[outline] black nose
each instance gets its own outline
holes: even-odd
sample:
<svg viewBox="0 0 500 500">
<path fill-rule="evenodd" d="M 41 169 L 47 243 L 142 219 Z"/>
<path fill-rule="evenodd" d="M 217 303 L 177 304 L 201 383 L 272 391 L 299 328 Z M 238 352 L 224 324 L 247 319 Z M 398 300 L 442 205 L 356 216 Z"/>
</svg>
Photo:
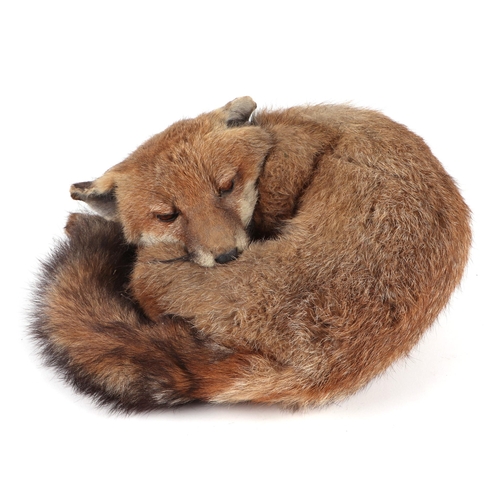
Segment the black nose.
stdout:
<svg viewBox="0 0 500 500">
<path fill-rule="evenodd" d="M 238 251 L 236 247 L 230 251 L 226 253 L 222 254 L 215 258 L 215 261 L 220 264 L 224 264 L 233 260 L 237 259 L 238 255 Z"/>
</svg>

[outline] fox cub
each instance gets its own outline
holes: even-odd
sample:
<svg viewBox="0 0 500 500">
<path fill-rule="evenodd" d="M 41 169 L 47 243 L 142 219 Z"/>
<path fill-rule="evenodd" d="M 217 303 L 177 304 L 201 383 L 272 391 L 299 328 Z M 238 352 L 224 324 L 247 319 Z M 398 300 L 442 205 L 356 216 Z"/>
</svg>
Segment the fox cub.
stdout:
<svg viewBox="0 0 500 500">
<path fill-rule="evenodd" d="M 252 98 L 242 97 L 217 110 L 175 123 L 143 144 L 134 153 L 96 180 L 72 185 L 71 197 L 85 202 L 100 215 L 73 214 L 68 221 L 67 236 L 44 265 L 38 288 L 32 330 L 47 360 L 79 390 L 116 409 L 138 411 L 197 401 L 222 403 L 251 402 L 299 407 L 325 404 L 349 396 L 409 352 L 444 307 L 462 277 L 471 241 L 468 209 L 451 178 L 419 136 L 377 112 L 345 106 L 323 105 L 257 112 Z"/>
</svg>

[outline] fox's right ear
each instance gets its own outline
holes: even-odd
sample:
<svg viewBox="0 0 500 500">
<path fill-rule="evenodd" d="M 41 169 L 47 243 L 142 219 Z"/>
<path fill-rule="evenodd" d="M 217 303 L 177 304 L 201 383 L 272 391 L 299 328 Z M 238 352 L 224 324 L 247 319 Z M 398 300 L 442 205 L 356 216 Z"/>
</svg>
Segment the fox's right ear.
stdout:
<svg viewBox="0 0 500 500">
<path fill-rule="evenodd" d="M 237 127 L 247 123 L 252 113 L 256 109 L 257 105 L 252 98 L 247 96 L 243 97 L 237 98 L 225 105 L 222 109 L 227 127 Z"/>
<path fill-rule="evenodd" d="M 116 197 L 115 199 L 115 186 L 113 176 L 105 174 L 95 181 L 84 182 L 73 184 L 70 189 L 70 194 L 73 199 L 86 202 L 90 207 L 100 215 L 109 220 L 118 220 Z"/>
</svg>

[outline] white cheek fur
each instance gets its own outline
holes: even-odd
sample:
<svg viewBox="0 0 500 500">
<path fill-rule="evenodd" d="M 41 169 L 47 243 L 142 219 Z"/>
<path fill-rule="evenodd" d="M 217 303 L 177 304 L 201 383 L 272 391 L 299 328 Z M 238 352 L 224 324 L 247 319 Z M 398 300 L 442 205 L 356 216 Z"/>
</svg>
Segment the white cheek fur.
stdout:
<svg viewBox="0 0 500 500">
<path fill-rule="evenodd" d="M 180 241 L 173 236 L 169 234 L 165 234 L 160 236 L 151 234 L 143 233 L 140 238 L 139 244 L 145 246 L 151 246 L 156 244 L 165 243 L 177 243 Z"/>
<path fill-rule="evenodd" d="M 244 186 L 243 193 L 241 200 L 239 204 L 240 217 L 244 226 L 247 226 L 251 221 L 257 200 L 257 191 L 255 186 L 255 182 L 251 181 Z"/>
</svg>

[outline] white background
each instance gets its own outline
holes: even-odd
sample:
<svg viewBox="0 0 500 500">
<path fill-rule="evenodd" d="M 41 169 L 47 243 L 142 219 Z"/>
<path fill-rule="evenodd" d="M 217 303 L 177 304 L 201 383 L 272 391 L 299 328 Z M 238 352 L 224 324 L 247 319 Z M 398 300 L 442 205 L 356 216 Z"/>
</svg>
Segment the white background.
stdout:
<svg viewBox="0 0 500 500">
<path fill-rule="evenodd" d="M 499 37 L 497 1 L 279 1 L 226 2 L 216 1 L 3 1 L 0 5 L 0 91 L 2 323 L 0 341 L 1 396 L 0 497 L 5 499 L 254 498 L 373 498 L 400 499 L 499 498 L 498 322 L 499 138 Z M 26 331 L 29 290 L 39 263 L 61 235 L 67 213 L 78 208 L 67 193 L 71 183 L 95 178 L 152 135 L 178 119 L 216 108 L 240 95 L 251 95 L 260 106 L 286 106 L 311 102 L 346 102 L 378 109 L 422 135 L 459 185 L 474 214 L 474 246 L 466 277 L 446 311 L 409 357 L 347 402 L 319 410 L 291 414 L 276 408 L 197 406 L 143 416 L 110 415 L 72 392 L 38 359 Z"/>
</svg>

